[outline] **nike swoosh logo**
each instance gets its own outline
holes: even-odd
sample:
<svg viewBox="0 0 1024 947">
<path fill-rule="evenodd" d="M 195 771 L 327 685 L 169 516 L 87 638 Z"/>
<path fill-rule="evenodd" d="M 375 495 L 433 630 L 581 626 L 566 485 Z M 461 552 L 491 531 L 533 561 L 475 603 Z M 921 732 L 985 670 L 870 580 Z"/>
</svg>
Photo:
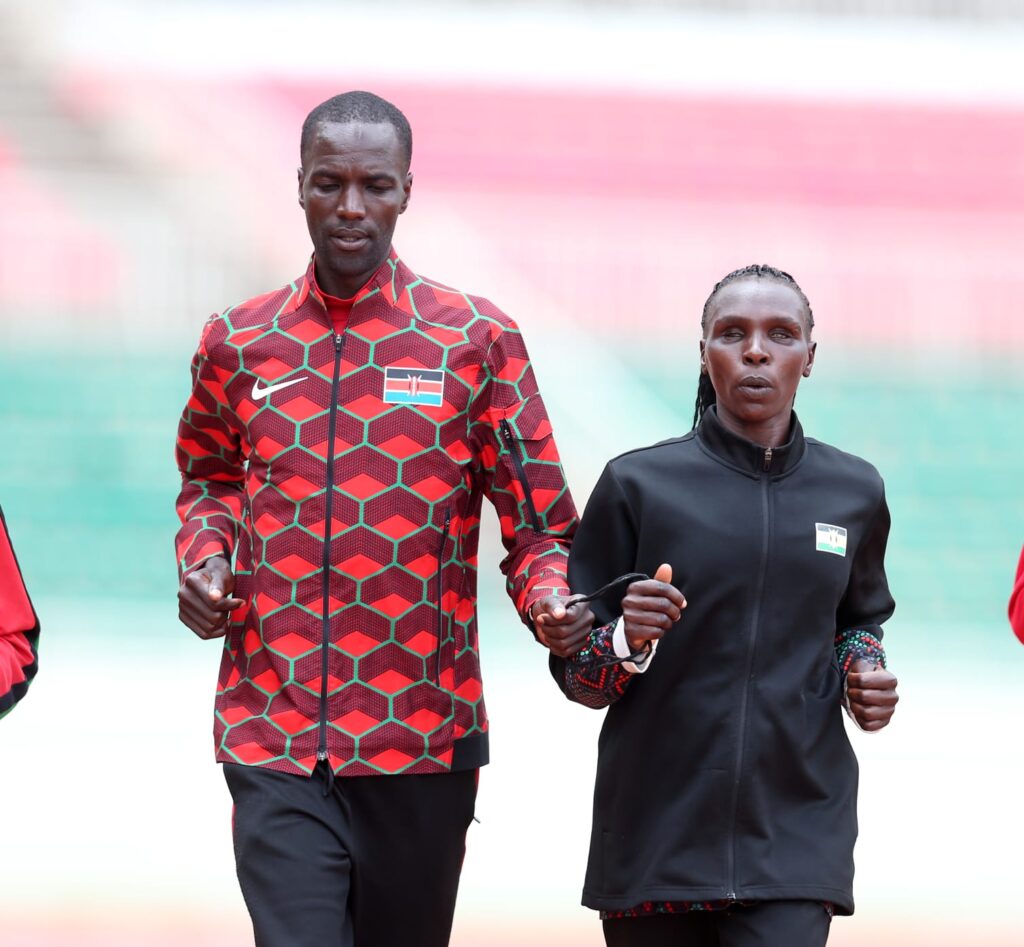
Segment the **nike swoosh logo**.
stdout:
<svg viewBox="0 0 1024 947">
<path fill-rule="evenodd" d="M 260 383 L 259 379 L 255 379 L 252 391 L 252 397 L 254 400 L 268 397 L 273 393 L 307 379 L 305 375 L 302 377 L 260 388 Z"/>
</svg>

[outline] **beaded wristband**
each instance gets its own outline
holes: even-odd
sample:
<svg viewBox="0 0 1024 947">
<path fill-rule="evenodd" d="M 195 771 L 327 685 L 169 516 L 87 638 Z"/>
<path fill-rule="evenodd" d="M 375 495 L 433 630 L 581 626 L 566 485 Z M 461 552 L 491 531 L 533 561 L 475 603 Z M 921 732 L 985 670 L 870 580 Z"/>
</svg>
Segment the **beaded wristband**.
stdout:
<svg viewBox="0 0 1024 947">
<path fill-rule="evenodd" d="M 855 659 L 862 658 L 872 661 L 884 668 L 887 667 L 885 651 L 879 638 L 870 632 L 860 629 L 847 629 L 837 634 L 835 641 L 835 649 L 840 670 L 845 675 Z"/>
</svg>

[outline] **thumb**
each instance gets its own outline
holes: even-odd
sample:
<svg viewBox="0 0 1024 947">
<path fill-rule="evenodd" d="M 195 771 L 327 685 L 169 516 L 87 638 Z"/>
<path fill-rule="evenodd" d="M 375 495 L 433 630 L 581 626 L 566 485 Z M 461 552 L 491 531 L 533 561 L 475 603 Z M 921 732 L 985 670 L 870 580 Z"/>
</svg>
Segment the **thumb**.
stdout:
<svg viewBox="0 0 1024 947">
<path fill-rule="evenodd" d="M 208 594 L 211 601 L 218 602 L 234 591 L 234 576 L 230 569 L 220 560 L 213 560 L 208 571 L 209 577 Z"/>
<path fill-rule="evenodd" d="M 670 564 L 665 563 L 659 566 L 654 576 L 654 579 L 660 581 L 667 583 L 671 583 L 672 579 L 672 568 Z"/>
</svg>

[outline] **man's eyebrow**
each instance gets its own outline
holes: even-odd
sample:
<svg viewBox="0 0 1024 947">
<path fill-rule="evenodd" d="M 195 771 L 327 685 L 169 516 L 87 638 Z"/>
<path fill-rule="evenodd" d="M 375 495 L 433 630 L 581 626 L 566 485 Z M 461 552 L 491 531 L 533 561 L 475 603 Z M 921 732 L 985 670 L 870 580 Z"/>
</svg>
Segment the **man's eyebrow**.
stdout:
<svg viewBox="0 0 1024 947">
<path fill-rule="evenodd" d="M 715 323 L 722 321 L 747 323 L 759 318 L 740 312 L 734 313 L 724 312 L 716 315 L 715 319 Z M 790 325 L 803 326 L 803 321 L 797 317 L 787 314 L 778 313 L 767 316 L 768 321 L 779 323 L 784 323 Z"/>
<path fill-rule="evenodd" d="M 330 167 L 320 167 L 312 169 L 309 173 L 310 177 L 317 178 L 324 178 L 337 179 L 346 177 L 346 173 L 342 170 L 338 170 Z M 361 175 L 361 179 L 369 181 L 382 181 L 395 182 L 399 179 L 392 172 L 385 170 L 372 170 Z"/>
</svg>

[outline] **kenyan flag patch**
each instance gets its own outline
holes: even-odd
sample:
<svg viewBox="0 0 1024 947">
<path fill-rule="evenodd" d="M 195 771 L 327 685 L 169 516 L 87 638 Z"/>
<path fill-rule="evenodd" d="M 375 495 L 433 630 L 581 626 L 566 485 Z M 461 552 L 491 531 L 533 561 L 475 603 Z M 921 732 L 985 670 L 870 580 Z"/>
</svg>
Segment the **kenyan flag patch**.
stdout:
<svg viewBox="0 0 1024 947">
<path fill-rule="evenodd" d="M 386 404 L 403 404 L 440 407 L 443 401 L 444 371 L 413 368 L 386 367 L 383 399 Z"/>
<path fill-rule="evenodd" d="M 816 551 L 830 553 L 845 557 L 847 546 L 847 529 L 829 524 L 816 523 Z"/>
</svg>

